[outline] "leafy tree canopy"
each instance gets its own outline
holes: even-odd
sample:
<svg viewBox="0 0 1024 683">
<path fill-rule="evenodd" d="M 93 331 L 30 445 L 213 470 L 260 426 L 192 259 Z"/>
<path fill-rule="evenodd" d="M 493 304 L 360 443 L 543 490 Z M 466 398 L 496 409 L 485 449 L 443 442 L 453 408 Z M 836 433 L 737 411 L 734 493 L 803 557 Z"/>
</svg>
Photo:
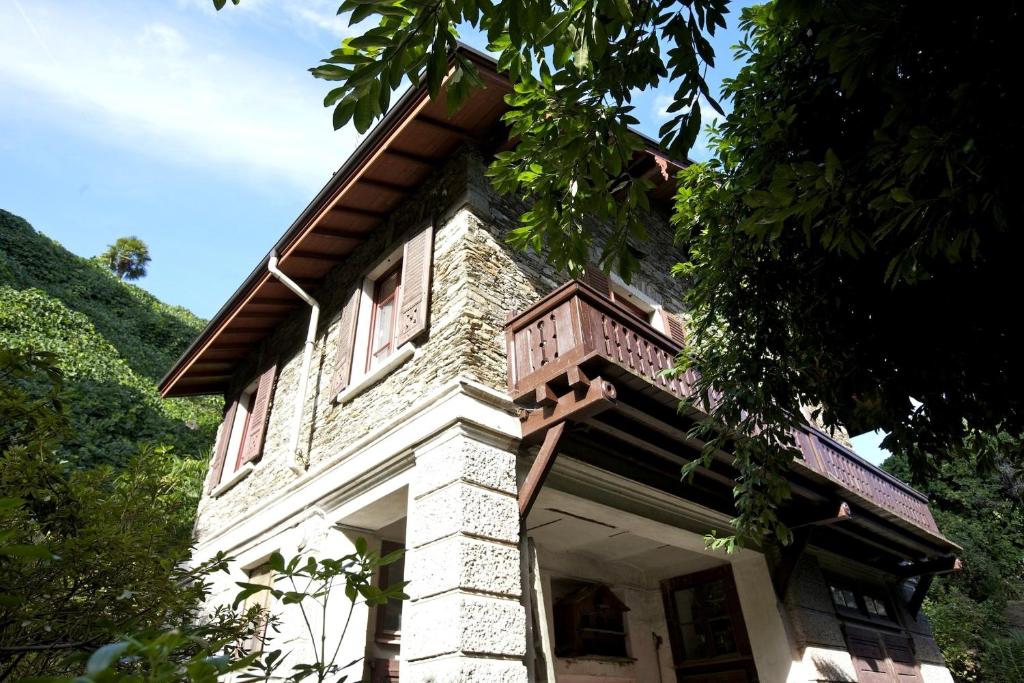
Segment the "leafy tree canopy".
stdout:
<svg viewBox="0 0 1024 683">
<path fill-rule="evenodd" d="M 148 247 L 142 240 L 134 236 L 119 238 L 103 252 L 100 257 L 107 265 L 110 270 L 120 279 L 135 280 L 145 276 L 147 272 L 147 266 L 151 260 Z"/>
<path fill-rule="evenodd" d="M 746 40 L 737 48 L 746 65 L 722 92 L 732 109 L 716 135 L 716 158 L 683 171 L 674 216 L 686 260 L 674 272 L 689 279 L 690 343 L 683 364 L 701 368 L 703 389 L 714 387 L 724 398 L 714 410 L 711 446 L 733 445 L 738 459 L 739 536 L 759 540 L 766 532 L 788 537 L 775 512 L 789 492 L 780 479 L 792 456 L 790 426 L 802 421 L 800 405 L 819 405 L 825 425 L 887 429 L 889 446 L 907 453 L 916 472 L 980 433 L 1021 433 L 1024 421 L 1019 385 L 1021 336 L 1002 295 L 1016 290 L 1012 260 L 1020 252 L 1019 207 L 1012 199 L 1020 144 L 1012 95 L 1021 12 L 1013 2 L 982 10 L 964 2 L 939 12 L 918 3 L 805 2 L 782 0 L 743 12 Z M 514 83 L 506 119 L 517 148 L 498 155 L 489 171 L 498 188 L 532 201 L 511 241 L 546 252 L 554 264 L 579 273 L 592 237 L 583 218 L 591 215 L 616 227 L 602 247 L 602 266 L 630 276 L 647 209 L 646 182 L 629 174 L 629 161 L 641 142 L 631 134 L 633 92 L 666 84 L 676 88 L 661 143 L 680 158 L 700 130 L 700 102 L 717 107 L 701 74 L 715 60 L 706 37 L 725 24 L 726 0 L 595 0 L 569 3 L 558 0 L 344 0 L 338 10 L 363 27 L 311 72 L 338 84 L 326 97 L 338 127 L 351 120 L 362 132 L 385 110 L 402 79 L 424 80 L 434 97 L 449 72 L 448 102 L 455 108 L 480 81 L 471 63 L 454 52 L 458 26 L 467 24 L 486 32 L 499 66 Z"/>
</svg>

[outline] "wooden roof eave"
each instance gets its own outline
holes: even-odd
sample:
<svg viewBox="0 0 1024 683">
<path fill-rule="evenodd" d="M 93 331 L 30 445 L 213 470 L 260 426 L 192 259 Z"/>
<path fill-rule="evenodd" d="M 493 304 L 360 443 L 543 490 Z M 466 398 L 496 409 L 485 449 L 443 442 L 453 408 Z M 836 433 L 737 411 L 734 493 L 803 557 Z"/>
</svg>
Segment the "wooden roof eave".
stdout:
<svg viewBox="0 0 1024 683">
<path fill-rule="evenodd" d="M 372 163 L 388 152 L 389 147 L 403 130 L 416 120 L 418 114 L 431 103 L 427 89 L 423 84 L 408 90 L 373 129 L 253 270 L 159 383 L 162 397 L 205 394 L 222 390 L 222 384 L 205 381 L 190 381 L 190 371 L 202 355 L 213 348 L 220 335 L 229 333 L 228 328 L 239 316 L 241 311 L 257 299 L 257 292 L 273 279 L 267 268 L 271 254 L 278 254 L 283 268 L 292 259 L 306 257 L 301 247 L 304 239 L 313 234 L 317 227 L 351 189 L 362 180 Z M 490 84 L 508 87 L 508 81 L 496 73 L 493 60 L 469 48 L 464 47 L 459 50 L 481 67 L 481 74 Z"/>
</svg>

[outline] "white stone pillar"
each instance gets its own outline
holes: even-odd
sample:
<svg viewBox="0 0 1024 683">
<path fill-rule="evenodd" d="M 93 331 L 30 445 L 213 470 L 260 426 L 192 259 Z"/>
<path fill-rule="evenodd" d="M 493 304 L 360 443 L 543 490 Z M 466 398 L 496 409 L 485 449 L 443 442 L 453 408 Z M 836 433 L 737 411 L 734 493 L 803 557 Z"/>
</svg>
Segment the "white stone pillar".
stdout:
<svg viewBox="0 0 1024 683">
<path fill-rule="evenodd" d="M 521 602 L 521 573 L 514 444 L 505 437 L 492 436 L 467 425 L 456 425 L 418 447 L 408 504 L 406 577 L 410 599 L 403 607 L 401 681 L 419 683 L 493 682 L 498 683 L 521 683 L 526 681 L 526 614 Z"/>
</svg>

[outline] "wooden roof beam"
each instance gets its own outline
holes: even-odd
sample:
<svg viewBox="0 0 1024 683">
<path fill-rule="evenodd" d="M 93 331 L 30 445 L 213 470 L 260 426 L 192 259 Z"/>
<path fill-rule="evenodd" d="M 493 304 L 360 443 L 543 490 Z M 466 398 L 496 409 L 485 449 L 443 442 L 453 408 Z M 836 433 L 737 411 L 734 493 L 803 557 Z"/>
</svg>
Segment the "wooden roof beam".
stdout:
<svg viewBox="0 0 1024 683">
<path fill-rule="evenodd" d="M 320 226 L 313 230 L 312 235 L 325 238 L 333 239 L 346 240 L 365 241 L 369 233 L 339 228 Z"/>
<path fill-rule="evenodd" d="M 390 148 L 383 151 L 384 155 L 396 158 L 426 167 L 432 168 L 437 165 L 437 160 L 429 156 Z"/>
<path fill-rule="evenodd" d="M 318 261 L 335 262 L 344 257 L 347 254 L 341 254 L 325 253 L 313 250 L 303 250 L 297 249 L 288 253 L 285 258 L 290 259 L 294 258 L 299 259 L 314 260 Z"/>
<path fill-rule="evenodd" d="M 357 182 L 371 187 L 401 194 L 407 194 L 413 190 L 414 186 L 405 185 L 383 180 L 361 177 Z"/>
</svg>

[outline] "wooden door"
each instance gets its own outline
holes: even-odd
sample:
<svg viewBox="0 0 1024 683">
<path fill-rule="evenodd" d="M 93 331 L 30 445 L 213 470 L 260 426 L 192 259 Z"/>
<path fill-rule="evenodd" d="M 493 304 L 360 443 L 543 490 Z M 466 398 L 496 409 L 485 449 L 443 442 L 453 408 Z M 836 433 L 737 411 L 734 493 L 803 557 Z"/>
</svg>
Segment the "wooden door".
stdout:
<svg viewBox="0 0 1024 683">
<path fill-rule="evenodd" d="M 756 683 L 757 675 L 730 565 L 720 567 L 663 581 L 662 589 L 674 666 L 678 683 Z"/>
</svg>

